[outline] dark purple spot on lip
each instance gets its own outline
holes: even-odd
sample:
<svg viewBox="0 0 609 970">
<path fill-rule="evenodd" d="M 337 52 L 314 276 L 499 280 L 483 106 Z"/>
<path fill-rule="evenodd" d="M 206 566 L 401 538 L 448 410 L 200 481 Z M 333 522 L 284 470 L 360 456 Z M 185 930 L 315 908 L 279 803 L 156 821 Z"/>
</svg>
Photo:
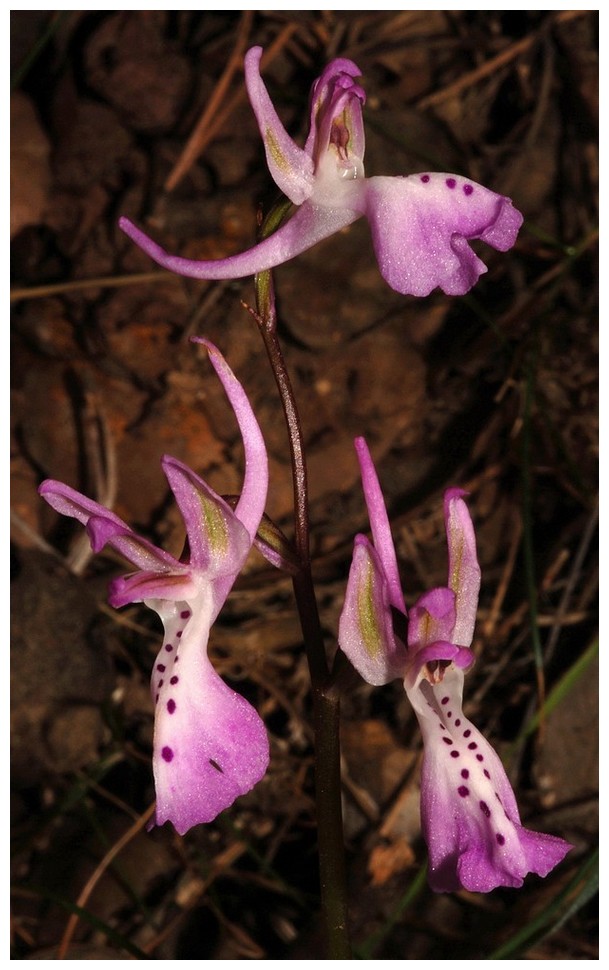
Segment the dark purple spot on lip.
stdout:
<svg viewBox="0 0 609 970">
<path fill-rule="evenodd" d="M 447 718 L 452 718 L 452 712 L 448 711 L 447 714 Z"/>
<path fill-rule="evenodd" d="M 460 755 L 458 751 L 454 750 L 450 752 L 451 757 L 456 758 L 458 758 Z"/>
<path fill-rule="evenodd" d="M 159 699 L 159 694 L 157 693 L 155 697 L 155 703 L 158 703 Z"/>
<path fill-rule="evenodd" d="M 464 737 L 468 738 L 471 734 L 471 731 L 472 730 L 468 729 L 464 731 Z"/>
<path fill-rule="evenodd" d="M 166 668 L 165 665 L 161 664 L 157 664 L 157 665 L 156 669 L 161 672 L 164 672 Z"/>
<path fill-rule="evenodd" d="M 168 643 L 165 647 L 166 652 L 172 652 L 173 650 L 173 645 L 169 644 Z"/>
<path fill-rule="evenodd" d="M 461 773 L 461 777 L 465 779 L 467 779 L 469 776 L 469 770 L 467 769 L 462 769 Z"/>
<path fill-rule="evenodd" d="M 426 174 L 425 174 L 421 176 L 421 182 L 426 183 L 428 183 L 430 180 L 430 175 Z"/>
<path fill-rule="evenodd" d="M 158 685 L 157 685 L 159 689 L 163 686 L 164 682 L 164 681 L 162 678 L 158 683 Z"/>
<path fill-rule="evenodd" d="M 186 610 L 180 613 L 180 618 L 184 619 L 188 619 L 190 616 L 190 611 Z"/>
<path fill-rule="evenodd" d="M 447 696 L 443 698 L 442 697 L 441 703 L 442 705 L 446 705 L 449 701 L 449 697 Z"/>
<path fill-rule="evenodd" d="M 484 769 L 483 774 L 484 772 L 485 777 L 490 780 L 490 772 L 489 774 L 488 770 Z"/>
<path fill-rule="evenodd" d="M 179 631 L 176 633 L 176 637 L 181 639 L 183 631 Z"/>
<path fill-rule="evenodd" d="M 450 189 L 454 189 L 456 186 L 456 179 L 452 178 L 447 178 L 446 181 L 446 186 Z"/>
<path fill-rule="evenodd" d="M 487 818 L 491 816 L 491 812 L 488 806 L 485 801 L 480 801 L 479 805 L 483 813 Z"/>
<path fill-rule="evenodd" d="M 455 726 L 458 727 L 459 727 L 461 723 L 460 719 L 456 719 L 455 722 Z"/>
<path fill-rule="evenodd" d="M 473 750 L 477 748 L 477 744 L 476 742 L 472 742 L 468 744 L 468 748 L 469 750 Z"/>
<path fill-rule="evenodd" d="M 173 685 L 177 684 L 179 680 L 178 676 L 174 676 L 176 675 L 172 676 L 170 680 L 170 684 Z"/>
<path fill-rule="evenodd" d="M 445 736 L 443 736 L 442 739 L 444 743 L 448 745 L 452 745 L 453 743 L 453 741 L 449 738 Z"/>
<path fill-rule="evenodd" d="M 502 846 L 505 844 L 505 840 L 504 836 L 500 834 L 496 834 L 496 840 L 499 845 Z"/>
<path fill-rule="evenodd" d="M 171 715 L 176 709 L 176 704 L 174 700 L 170 699 L 167 703 L 167 710 Z"/>
<path fill-rule="evenodd" d="M 209 761 L 210 765 L 220 773 L 224 773 L 222 768 L 215 760 L 210 758 Z"/>
<path fill-rule="evenodd" d="M 469 184 L 465 184 L 463 187 L 463 191 L 466 196 L 470 196 L 473 192 L 474 191 L 473 186 Z"/>
<path fill-rule="evenodd" d="M 171 762 L 174 756 L 173 750 L 170 747 L 166 746 L 162 748 L 161 754 L 164 761 Z"/>
<path fill-rule="evenodd" d="M 477 754 L 476 756 L 476 760 L 477 760 L 480 762 L 482 762 L 484 759 L 482 755 L 481 754 Z"/>
<path fill-rule="evenodd" d="M 465 786 L 459 786 L 458 790 L 458 794 L 462 797 L 467 797 L 469 794 L 469 789 Z"/>
</svg>

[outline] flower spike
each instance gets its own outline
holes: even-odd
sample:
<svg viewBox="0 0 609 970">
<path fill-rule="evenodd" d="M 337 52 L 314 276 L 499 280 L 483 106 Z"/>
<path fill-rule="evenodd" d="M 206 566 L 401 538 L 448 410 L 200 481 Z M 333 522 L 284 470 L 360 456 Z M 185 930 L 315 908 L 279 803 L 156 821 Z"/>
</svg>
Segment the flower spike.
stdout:
<svg viewBox="0 0 609 970">
<path fill-rule="evenodd" d="M 154 665 L 151 687 L 155 708 L 155 723 L 153 764 L 157 799 L 155 825 L 170 820 L 181 835 L 198 823 L 211 821 L 240 795 L 249 791 L 263 776 L 269 763 L 269 746 L 264 724 L 249 703 L 226 685 L 213 669 L 206 653 L 210 630 L 248 555 L 263 515 L 268 485 L 268 462 L 262 435 L 244 391 L 217 348 L 207 340 L 193 338 L 204 345 L 234 411 L 243 438 L 246 464 L 243 490 L 234 510 L 184 463 L 165 455 L 161 465 L 184 519 L 191 557 L 185 564 L 136 534 L 117 515 L 60 482 L 46 480 L 38 491 L 53 508 L 85 525 L 95 552 L 109 545 L 136 567 L 135 572 L 110 582 L 109 601 L 115 607 L 141 601 L 158 613 L 164 625 L 164 639 Z"/>
<path fill-rule="evenodd" d="M 421 789 L 421 824 L 429 852 L 429 883 L 436 892 L 449 892 L 462 888 L 485 893 L 499 886 L 520 887 L 529 871 L 545 877 L 564 857 L 571 847 L 561 838 L 527 830 L 522 826 L 515 797 L 500 759 L 483 736 L 462 712 L 463 676 L 475 660 L 471 650 L 480 581 L 473 525 L 461 489 L 448 489 L 443 500 L 448 547 L 448 585 L 428 591 L 409 609 L 406 644 L 394 633 L 392 611 L 399 610 L 395 592 L 389 596 L 397 577 L 396 559 L 378 479 L 363 439 L 357 439 L 356 443 L 374 542 L 357 535 L 344 605 L 339 624 L 339 645 L 365 680 L 378 686 L 400 676 L 419 722 L 424 743 Z"/>
<path fill-rule="evenodd" d="M 124 216 L 119 221 L 121 229 L 160 266 L 184 276 L 212 280 L 240 278 L 275 267 L 296 256 L 363 216 L 368 219 L 381 274 L 392 288 L 401 293 L 424 297 L 437 287 L 453 296 L 467 293 L 487 267 L 473 251 L 468 240 L 479 239 L 498 250 L 507 252 L 514 244 L 523 219 L 511 200 L 459 175 L 426 172 L 404 177 L 364 177 L 365 138 L 362 111 L 366 95 L 357 80 L 361 72 L 351 60 L 335 58 L 312 85 L 309 134 L 302 149 L 288 135 L 278 116 L 260 74 L 261 47 L 253 47 L 245 56 L 245 80 L 250 101 L 258 122 L 270 172 L 277 186 L 299 209 L 276 233 L 244 253 L 214 261 L 195 261 L 169 254 Z"/>
</svg>

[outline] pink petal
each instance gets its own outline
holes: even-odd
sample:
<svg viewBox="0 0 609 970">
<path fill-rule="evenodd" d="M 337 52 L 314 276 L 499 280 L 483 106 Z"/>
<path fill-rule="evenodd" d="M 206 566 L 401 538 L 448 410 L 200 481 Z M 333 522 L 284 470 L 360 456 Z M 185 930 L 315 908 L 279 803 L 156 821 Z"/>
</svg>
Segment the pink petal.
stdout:
<svg viewBox="0 0 609 970">
<path fill-rule="evenodd" d="M 335 171 L 341 177 L 364 178 L 363 160 L 365 149 L 365 137 L 362 114 L 362 107 L 367 99 L 364 90 L 354 79 L 362 75 L 360 69 L 350 60 L 339 58 L 330 63 L 313 85 L 311 96 L 311 116 L 309 133 L 304 151 L 312 155 L 316 165 L 316 177 L 326 154 L 335 151 Z"/>
<path fill-rule="evenodd" d="M 112 513 L 108 512 L 103 515 L 94 515 L 88 520 L 86 528 L 94 552 L 99 552 L 105 545 L 109 545 L 131 563 L 141 569 L 148 570 L 155 570 L 160 574 L 178 570 L 182 567 L 178 560 L 146 539 L 137 535 L 124 523 L 118 524 Z"/>
<path fill-rule="evenodd" d="M 424 593 L 412 607 L 409 612 L 408 642 L 409 652 L 412 655 L 428 645 L 440 641 L 454 642 L 452 635 L 456 618 L 455 593 L 446 587 L 439 587 Z"/>
<path fill-rule="evenodd" d="M 364 438 L 355 438 L 355 445 L 361 472 L 362 484 L 371 527 L 374 546 L 380 560 L 388 588 L 389 603 L 405 615 L 406 611 L 399 575 L 395 550 L 385 503 L 376 471 L 370 452 Z"/>
<path fill-rule="evenodd" d="M 150 542 L 134 533 L 127 524 L 114 513 L 61 482 L 46 479 L 38 489 L 40 495 L 60 514 L 73 518 L 86 527 L 94 552 L 99 552 L 107 543 L 134 565 L 142 569 L 153 570 L 163 573 L 180 568 L 180 564 L 174 557 L 155 546 Z"/>
<path fill-rule="evenodd" d="M 159 611 L 165 627 L 165 638 L 154 667 L 151 685 L 156 706 L 153 762 L 157 800 L 155 824 L 161 825 L 170 820 L 181 835 L 194 825 L 211 821 L 239 796 L 249 791 L 263 777 L 269 762 L 269 744 L 264 724 L 248 702 L 228 687 L 213 670 L 206 654 L 211 612 L 210 595 L 203 593 L 196 602 L 176 604 L 168 610 L 166 604 L 149 604 Z"/>
<path fill-rule="evenodd" d="M 253 47 L 247 53 L 245 59 L 245 78 L 249 99 L 257 119 L 260 131 L 264 144 L 269 170 L 277 186 L 294 204 L 299 205 L 311 195 L 313 184 L 313 161 L 310 154 L 297 146 L 287 133 L 276 112 L 260 75 L 260 61 L 263 53 L 261 47 Z"/>
<path fill-rule="evenodd" d="M 85 527 L 92 516 L 103 518 L 129 531 L 129 528 L 124 521 L 108 509 L 61 482 L 53 480 L 45 480 L 39 487 L 38 492 L 52 508 L 61 514 L 75 519 Z"/>
<path fill-rule="evenodd" d="M 210 261 L 195 261 L 169 254 L 124 216 L 119 221 L 119 226 L 133 241 L 157 263 L 168 270 L 187 277 L 212 280 L 235 279 L 252 275 L 285 262 L 355 221 L 363 213 L 352 210 L 337 202 L 336 207 L 316 205 L 305 202 L 288 221 L 272 235 L 244 253 L 222 259 Z"/>
<path fill-rule="evenodd" d="M 427 296 L 437 286 L 450 295 L 462 295 L 470 290 L 487 268 L 468 245 L 467 240 L 481 239 L 500 251 L 505 251 L 513 245 L 523 219 L 510 200 L 462 177 L 443 173 L 427 173 L 402 177 L 374 177 L 365 181 L 365 206 L 380 270 L 386 281 L 398 292 L 418 296 Z"/>
<path fill-rule="evenodd" d="M 153 599 L 172 601 L 191 599 L 196 593 L 196 578 L 186 566 L 181 572 L 169 573 L 141 570 L 133 574 L 116 578 L 109 583 L 108 594 L 108 601 L 112 607 L 119 608 L 130 603 L 143 602 Z"/>
<path fill-rule="evenodd" d="M 449 557 L 448 586 L 455 592 L 456 622 L 451 638 L 454 643 L 468 647 L 472 642 L 476 618 L 480 585 L 480 569 L 477 558 L 475 533 L 470 514 L 462 497 L 467 493 L 454 488 L 446 491 L 444 498 L 444 511 Z"/>
<path fill-rule="evenodd" d="M 310 121 L 310 126 L 305 148 L 308 154 L 313 155 L 319 120 L 320 111 L 324 110 L 329 97 L 329 92 L 333 91 L 337 79 L 343 76 L 351 80 L 351 85 L 359 100 L 361 105 L 365 104 L 366 96 L 364 90 L 358 85 L 353 84 L 354 79 L 362 76 L 362 72 L 354 62 L 345 58 L 337 58 L 330 62 L 324 69 L 321 75 L 313 84 L 311 92 Z M 364 132 L 363 125 L 356 135 L 362 140 L 358 144 L 361 159 L 364 155 Z"/>
<path fill-rule="evenodd" d="M 407 662 L 405 647 L 394 634 L 392 614 L 387 581 L 381 561 L 375 549 L 366 537 L 360 535 L 356 538 L 343 609 L 340 616 L 338 639 L 340 647 L 363 678 L 369 683 L 375 685 L 385 684 L 396 678 L 403 678 Z"/>
<path fill-rule="evenodd" d="M 251 542 L 253 542 L 264 512 L 268 487 L 268 458 L 262 433 L 245 391 L 216 347 L 209 341 L 199 337 L 192 337 L 193 342 L 202 344 L 207 348 L 210 360 L 223 386 L 236 417 L 243 442 L 245 457 L 245 469 L 244 480 L 239 500 L 233 512 L 249 533 Z"/>
<path fill-rule="evenodd" d="M 236 576 L 244 563 L 252 543 L 247 531 L 228 504 L 185 464 L 169 456 L 163 456 L 162 466 L 180 509 L 187 530 L 190 552 L 190 564 L 193 569 L 206 573 L 207 579 L 212 580 L 219 576 Z"/>
<path fill-rule="evenodd" d="M 458 646 L 446 641 L 435 641 L 417 651 L 410 664 L 405 682 L 406 687 L 420 679 L 422 667 L 430 665 L 441 671 L 445 670 L 444 665 L 451 663 L 466 672 L 475 662 L 475 656 L 470 649 Z M 437 661 L 444 661 L 440 666 Z M 438 675 L 438 681 L 442 677 Z"/>
</svg>

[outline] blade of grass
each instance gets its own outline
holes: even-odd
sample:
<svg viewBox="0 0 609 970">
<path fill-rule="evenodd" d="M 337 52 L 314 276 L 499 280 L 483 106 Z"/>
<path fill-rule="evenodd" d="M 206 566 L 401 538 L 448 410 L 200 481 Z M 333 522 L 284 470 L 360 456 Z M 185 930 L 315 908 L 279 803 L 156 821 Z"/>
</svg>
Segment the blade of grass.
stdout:
<svg viewBox="0 0 609 970">
<path fill-rule="evenodd" d="M 138 959 L 149 960 L 150 956 L 102 920 L 76 904 L 43 888 L 38 888 L 30 886 L 29 891 L 37 895 L 42 899 L 54 904 L 74 915 L 79 919 L 88 924 L 94 929 L 102 933 L 109 941 Z"/>
<path fill-rule="evenodd" d="M 370 936 L 365 941 L 354 948 L 356 958 L 364 960 L 371 958 L 374 952 L 401 919 L 403 915 L 412 903 L 423 890 L 426 883 L 427 865 L 424 864 L 404 893 L 382 928 Z"/>
<path fill-rule="evenodd" d="M 506 942 L 491 953 L 487 959 L 504 959 L 518 957 L 525 953 L 536 943 L 555 931 L 593 897 L 598 890 L 599 879 L 598 872 L 598 849 L 595 849 L 584 861 L 575 876 L 544 910 L 540 913 Z"/>
<path fill-rule="evenodd" d="M 514 745 L 516 745 L 536 731 L 541 721 L 547 717 L 568 695 L 579 678 L 598 655 L 599 641 L 597 636 L 584 652 L 571 666 L 554 686 L 546 698 L 542 709 L 538 710 L 524 725 Z"/>
<path fill-rule="evenodd" d="M 122 850 L 141 830 L 146 824 L 155 809 L 154 802 L 117 841 L 107 849 L 106 853 L 90 877 L 79 895 L 77 904 L 79 909 L 83 909 L 100 879 Z M 79 914 L 72 913 L 67 924 L 59 946 L 57 959 L 65 959 L 79 920 Z M 121 882 L 128 893 L 150 924 L 152 919 L 138 894 L 132 888 L 129 881 L 123 877 Z M 100 838 L 106 843 L 105 835 L 99 826 L 94 823 L 94 828 Z M 91 821 L 95 823 L 94 816 L 89 812 Z"/>
<path fill-rule="evenodd" d="M 57 11 L 52 14 L 49 22 L 33 45 L 24 59 L 14 73 L 10 80 L 10 91 L 14 90 L 19 87 L 42 52 L 70 14 L 70 11 Z"/>
<path fill-rule="evenodd" d="M 45 812 L 37 813 L 26 826 L 22 832 L 16 832 L 11 851 L 17 853 L 21 851 L 28 840 L 39 835 L 45 827 L 77 807 L 91 791 L 93 786 L 100 782 L 111 768 L 123 760 L 124 756 L 121 752 L 115 752 L 87 769 L 88 773 L 80 775 L 71 787 Z"/>
</svg>

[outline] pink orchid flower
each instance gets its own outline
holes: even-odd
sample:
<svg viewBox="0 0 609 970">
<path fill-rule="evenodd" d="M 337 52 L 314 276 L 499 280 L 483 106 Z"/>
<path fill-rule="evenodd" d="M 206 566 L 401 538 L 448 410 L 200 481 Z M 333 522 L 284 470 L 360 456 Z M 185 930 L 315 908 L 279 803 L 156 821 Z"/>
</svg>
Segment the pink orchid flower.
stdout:
<svg viewBox="0 0 609 970">
<path fill-rule="evenodd" d="M 190 557 L 184 563 L 133 532 L 116 514 L 64 484 L 47 479 L 38 492 L 57 512 L 76 519 L 85 526 L 95 553 L 107 544 L 136 567 L 136 571 L 110 582 L 109 601 L 114 608 L 142 601 L 159 615 L 164 627 L 164 640 L 155 662 L 151 682 L 155 713 L 153 765 L 157 798 L 155 824 L 171 821 L 181 835 L 198 823 L 211 821 L 240 795 L 249 791 L 263 777 L 269 762 L 269 744 L 264 724 L 248 702 L 224 683 L 212 666 L 206 652 L 210 630 L 251 549 L 264 510 L 268 485 L 268 460 L 262 435 L 244 390 L 217 349 L 205 340 L 194 338 L 204 344 L 236 416 L 244 443 L 245 475 L 241 495 L 234 510 L 197 475 L 179 460 L 165 456 L 161 464 L 184 519 Z"/>
<path fill-rule="evenodd" d="M 253 47 L 245 56 L 245 79 L 250 101 L 258 122 L 271 175 L 281 191 L 299 208 L 280 229 L 245 253 L 214 261 L 195 261 L 169 254 L 126 218 L 120 220 L 121 229 L 158 264 L 181 275 L 208 280 L 232 279 L 248 276 L 282 264 L 365 215 L 368 220 L 381 273 L 394 291 L 424 297 L 438 286 L 449 295 L 465 295 L 487 269 L 467 241 L 479 238 L 501 252 L 513 246 L 523 219 L 509 199 L 459 175 L 425 172 L 402 177 L 364 177 L 365 140 L 362 115 L 365 93 L 356 80 L 362 73 L 352 61 L 341 58 L 332 61 L 312 87 L 309 133 L 304 148 L 298 147 L 283 127 L 260 76 L 261 47 Z"/>
<path fill-rule="evenodd" d="M 531 831 L 522 826 L 515 797 L 500 759 L 485 738 L 462 713 L 464 673 L 475 661 L 471 650 L 480 584 L 474 529 L 461 489 L 447 489 L 444 500 L 449 565 L 447 586 L 433 589 L 422 595 L 409 611 L 407 643 L 402 642 L 394 631 L 393 613 L 407 617 L 386 508 L 372 459 L 363 438 L 355 441 L 374 541 L 357 535 L 339 631 L 339 645 L 366 682 L 377 685 L 401 678 L 423 733 L 424 749 L 421 784 L 421 809 L 422 831 L 429 850 L 429 882 L 436 892 L 449 892 L 461 888 L 485 893 L 499 886 L 520 887 L 529 871 L 545 877 L 563 858 L 572 846 L 558 837 Z"/>
</svg>

